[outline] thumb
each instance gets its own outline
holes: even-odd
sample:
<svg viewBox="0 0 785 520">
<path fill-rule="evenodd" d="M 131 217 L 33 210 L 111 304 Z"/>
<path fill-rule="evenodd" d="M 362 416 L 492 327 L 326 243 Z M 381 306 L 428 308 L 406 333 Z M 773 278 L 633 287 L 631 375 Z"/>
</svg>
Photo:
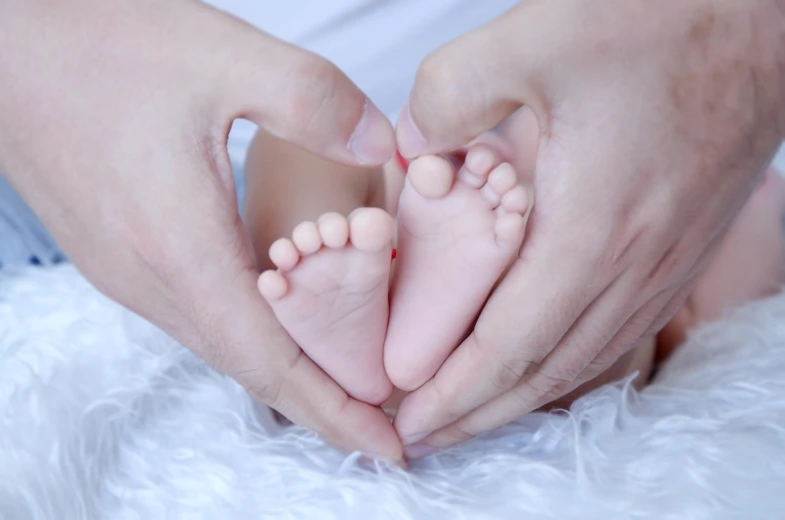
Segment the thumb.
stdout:
<svg viewBox="0 0 785 520">
<path fill-rule="evenodd" d="M 222 63 L 220 85 L 225 108 L 230 117 L 249 119 L 271 134 L 283 140 L 296 144 L 320 156 L 343 164 L 380 165 L 391 159 L 396 149 L 394 132 L 390 122 L 353 82 L 332 63 L 312 53 L 277 39 L 233 18 L 229 23 L 235 25 L 230 46 L 223 39 L 224 55 L 219 58 Z"/>
<path fill-rule="evenodd" d="M 443 46 L 427 57 L 420 66 L 408 103 L 401 112 L 396 128 L 398 147 L 403 155 L 410 158 L 425 154 L 441 153 L 453 150 L 469 142 L 483 132 L 493 128 L 521 106 L 528 105 L 534 112 L 541 124 L 545 105 L 537 79 L 545 58 L 536 51 L 546 45 L 545 37 L 534 22 L 539 5 L 527 9 L 528 2 L 524 2 L 501 17 Z"/>
</svg>

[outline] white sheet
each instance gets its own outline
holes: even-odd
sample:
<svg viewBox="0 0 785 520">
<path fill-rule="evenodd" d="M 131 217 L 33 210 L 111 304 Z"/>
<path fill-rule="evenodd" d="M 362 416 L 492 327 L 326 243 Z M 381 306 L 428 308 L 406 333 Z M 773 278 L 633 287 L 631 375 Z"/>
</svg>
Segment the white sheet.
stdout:
<svg viewBox="0 0 785 520">
<path fill-rule="evenodd" d="M 257 2 L 245 0 L 206 0 L 207 3 L 227 11 L 279 38 L 320 55 L 334 63 L 364 91 L 390 120 L 394 122 L 412 87 L 417 69 L 426 56 L 443 44 L 495 18 L 516 4 L 519 0 L 440 0 L 433 2 L 413 0 L 289 0 L 282 2 Z M 240 120 L 234 124 L 229 141 L 229 150 L 234 164 L 244 165 L 246 148 L 257 128 L 248 121 Z"/>
<path fill-rule="evenodd" d="M 415 519 L 641 518 L 664 519 L 782 518 L 785 499 L 785 297 L 774 298 L 738 312 L 733 318 L 701 330 L 641 395 L 619 385 L 603 388 L 577 403 L 570 416 L 531 415 L 491 435 L 415 464 L 409 474 L 383 465 L 362 464 L 356 456 L 342 457 L 300 427 L 280 428 L 265 408 L 254 404 L 233 382 L 214 373 L 159 331 L 99 296 L 71 267 L 0 274 L 0 518 L 11 520 L 42 519 L 252 519 L 283 518 L 322 519 Z"/>
</svg>

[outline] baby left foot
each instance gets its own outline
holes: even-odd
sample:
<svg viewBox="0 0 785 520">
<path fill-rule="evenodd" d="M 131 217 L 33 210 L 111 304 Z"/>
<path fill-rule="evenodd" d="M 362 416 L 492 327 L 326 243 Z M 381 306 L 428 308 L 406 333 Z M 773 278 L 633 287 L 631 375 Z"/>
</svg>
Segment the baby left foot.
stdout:
<svg viewBox="0 0 785 520">
<path fill-rule="evenodd" d="M 265 271 L 259 278 L 258 288 L 272 308 L 279 321 L 308 356 L 314 361 L 351 395 L 359 400 L 378 405 L 385 401 L 392 391 L 392 386 L 384 371 L 382 353 L 388 318 L 388 285 L 391 260 L 391 243 L 394 227 L 393 218 L 381 209 L 363 208 L 352 213 L 348 220 L 339 214 L 329 213 L 321 217 L 318 222 L 304 222 L 295 229 L 292 240 L 280 239 L 270 247 L 270 258 L 279 271 Z"/>
</svg>

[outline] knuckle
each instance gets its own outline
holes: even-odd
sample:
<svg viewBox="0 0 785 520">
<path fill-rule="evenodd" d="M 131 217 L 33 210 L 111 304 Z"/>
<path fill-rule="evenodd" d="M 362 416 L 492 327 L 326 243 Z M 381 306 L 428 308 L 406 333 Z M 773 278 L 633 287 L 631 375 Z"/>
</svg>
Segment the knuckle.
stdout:
<svg viewBox="0 0 785 520">
<path fill-rule="evenodd" d="M 641 261 L 641 268 L 633 279 L 630 288 L 630 299 L 637 302 L 640 307 L 661 297 L 662 295 L 671 291 L 675 292 L 682 284 L 689 275 L 689 271 L 692 265 L 691 260 L 692 255 L 687 244 L 682 240 L 676 240 L 665 246 L 645 263 Z M 651 318 L 646 321 L 651 322 Z"/>
<path fill-rule="evenodd" d="M 505 392 L 519 383 L 530 363 L 519 361 L 507 360 L 500 363 L 497 370 L 491 375 L 490 384 L 499 392 Z"/>
<path fill-rule="evenodd" d="M 238 371 L 237 366 L 247 366 L 248 362 L 244 361 L 238 365 L 236 356 L 230 355 L 226 357 L 227 363 L 225 373 L 234 379 L 252 396 L 259 401 L 273 409 L 283 413 L 282 406 L 285 400 L 285 390 L 286 376 L 282 374 L 276 373 L 260 368 L 243 369 Z"/>
<path fill-rule="evenodd" d="M 642 336 L 653 336 L 661 331 L 686 304 L 697 280 L 691 280 L 680 288 L 661 310 L 658 315 L 654 316 L 649 325 L 644 332 Z"/>
<path fill-rule="evenodd" d="M 548 374 L 543 372 L 539 372 L 525 382 L 527 389 L 530 393 L 524 400 L 522 396 L 526 394 L 520 394 L 524 404 L 531 407 L 533 403 L 540 403 L 555 400 L 566 394 L 577 376 L 564 372 L 560 372 L 556 374 Z"/>
<path fill-rule="evenodd" d="M 635 340 L 629 337 L 628 341 L 616 341 L 610 344 L 600 352 L 598 354 L 589 364 L 587 368 L 584 372 L 598 368 L 604 370 L 608 368 L 622 357 L 635 344 Z"/>
<path fill-rule="evenodd" d="M 286 399 L 286 391 L 287 383 L 292 382 L 292 377 L 299 364 L 307 359 L 303 351 L 298 350 L 297 355 L 291 360 L 286 365 L 282 371 L 276 372 L 258 370 L 254 373 L 259 377 L 255 377 L 248 383 L 253 390 L 252 394 L 265 404 L 274 409 L 282 413 Z M 243 373 L 243 380 L 247 380 L 250 373 Z"/>
<path fill-rule="evenodd" d="M 266 351 L 248 352 L 232 333 L 230 325 L 214 317 L 214 313 L 209 309 L 197 309 L 192 318 L 193 322 L 203 324 L 196 329 L 197 337 L 208 337 L 213 339 L 204 342 L 194 351 L 218 372 L 232 378 L 257 400 L 279 411 L 284 400 L 287 377 L 299 357 L 282 370 L 274 370 L 270 368 L 276 365 Z"/>
<path fill-rule="evenodd" d="M 340 91 L 341 79 L 341 74 L 333 64 L 315 55 L 308 55 L 294 65 L 290 72 L 292 80 L 288 83 L 290 90 L 286 93 L 282 107 L 282 122 L 289 131 L 294 131 L 311 127 L 317 121 L 332 113 Z"/>
<path fill-rule="evenodd" d="M 277 410 L 280 408 L 282 392 L 281 393 L 282 386 L 280 382 L 272 381 L 266 383 L 258 380 L 247 383 L 244 386 L 250 395 L 271 408 Z"/>
<path fill-rule="evenodd" d="M 524 415 L 536 408 L 536 403 L 539 402 L 544 394 L 537 385 L 535 381 L 534 385 L 532 381 L 526 380 L 520 383 L 514 390 L 510 392 L 510 397 L 516 414 Z"/>
<path fill-rule="evenodd" d="M 551 381 L 554 388 L 560 388 L 564 385 L 568 386 L 577 380 L 588 364 L 590 362 L 583 362 L 582 358 L 576 358 L 557 368 L 554 368 L 547 371 L 543 371 L 542 375 Z"/>
<path fill-rule="evenodd" d="M 446 388 L 440 383 L 441 379 L 434 379 L 433 392 L 433 403 L 437 403 L 435 409 L 440 409 L 440 413 L 444 418 L 444 423 L 449 424 L 463 416 L 466 413 L 458 407 L 456 397 L 454 390 Z M 455 388 L 453 385 L 451 388 Z"/>
<path fill-rule="evenodd" d="M 644 242 L 649 233 L 648 225 L 622 224 L 614 227 L 618 228 L 606 237 L 606 242 L 599 257 L 601 263 L 599 267 L 617 272 L 625 268 L 638 251 L 638 247 Z"/>
<path fill-rule="evenodd" d="M 648 199 L 641 200 L 641 196 L 624 197 L 600 212 L 602 222 L 595 223 L 594 228 L 596 234 L 594 238 L 598 262 L 596 267 L 619 272 L 636 263 L 640 263 L 660 253 L 664 248 L 664 232 L 667 227 L 662 220 L 652 216 L 660 215 L 668 209 L 669 203 L 668 197 L 655 192 L 647 195 Z"/>
<path fill-rule="evenodd" d="M 594 225 L 595 235 L 593 239 L 594 247 L 593 252 L 596 259 L 595 268 L 613 272 L 619 272 L 623 270 L 642 254 L 642 249 L 648 250 L 647 244 L 653 237 L 654 228 L 650 221 L 643 219 L 632 209 L 623 204 L 620 208 L 611 208 L 609 212 L 603 214 L 603 221 Z"/>
<path fill-rule="evenodd" d="M 643 284 L 656 287 L 660 287 L 674 276 L 680 269 L 682 262 L 682 253 L 680 245 L 678 242 L 672 244 L 660 255 L 658 260 L 642 279 Z"/>
<path fill-rule="evenodd" d="M 465 429 L 460 424 L 453 424 L 450 428 L 446 429 L 440 437 L 442 437 L 441 441 L 446 441 L 447 445 L 459 444 L 472 439 L 478 434 Z"/>
<path fill-rule="evenodd" d="M 604 350 L 596 359 L 592 360 L 583 372 L 583 379 L 592 379 L 609 369 L 613 364 L 621 358 L 621 355 L 617 355 L 617 352 L 612 352 L 609 350 Z"/>
<path fill-rule="evenodd" d="M 442 87 L 449 90 L 454 83 L 454 70 L 449 61 L 443 48 L 425 57 L 417 72 L 417 79 L 427 83 L 436 87 Z"/>
<path fill-rule="evenodd" d="M 470 98 L 464 93 L 460 94 L 465 85 L 466 81 L 457 75 L 458 67 L 454 66 L 447 49 L 440 49 L 426 58 L 419 67 L 416 78 L 418 106 L 445 117 L 455 118 L 460 121 L 465 119 L 463 108 Z"/>
<path fill-rule="evenodd" d="M 489 376 L 489 384 L 499 393 L 505 392 L 516 386 L 528 371 L 538 366 L 538 361 L 523 356 L 520 348 L 500 350 L 494 341 L 486 339 L 482 328 L 478 327 L 472 334 L 473 341 L 467 343 L 473 346 L 472 355 L 479 360 L 490 355 L 497 357 Z"/>
</svg>

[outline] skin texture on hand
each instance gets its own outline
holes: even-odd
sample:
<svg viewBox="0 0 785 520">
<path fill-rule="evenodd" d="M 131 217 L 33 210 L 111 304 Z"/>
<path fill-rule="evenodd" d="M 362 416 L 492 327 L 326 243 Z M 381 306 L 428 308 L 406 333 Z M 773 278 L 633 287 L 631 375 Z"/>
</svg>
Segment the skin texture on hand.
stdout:
<svg viewBox="0 0 785 520">
<path fill-rule="evenodd" d="M 785 8 L 781 2 L 607 0 L 527 0 L 499 19 L 434 52 L 422 65 L 408 107 L 403 111 L 397 129 L 399 147 L 406 157 L 452 150 L 494 126 L 523 105 L 535 115 L 539 128 L 534 187 L 534 207 L 521 256 L 488 302 L 471 334 L 444 363 L 438 373 L 404 400 L 394 421 L 412 458 L 496 428 L 561 396 L 602 372 L 640 340 L 656 333 L 675 314 L 773 155 L 785 132 Z"/>
<path fill-rule="evenodd" d="M 342 450 L 357 450 L 394 461 L 401 458 L 401 445 L 383 411 L 352 399 L 302 353 L 280 326 L 256 289 L 257 263 L 239 213 L 225 141 L 232 121 L 238 117 L 250 118 L 268 131 L 335 161 L 350 164 L 381 164 L 392 156 L 395 146 L 392 126 L 345 76 L 328 62 L 272 38 L 231 17 L 193 0 L 155 0 L 42 2 L 21 0 L 0 3 L 0 46 L 15 51 L 0 53 L 0 167 L 45 223 L 70 258 L 101 291 L 155 323 L 221 371 L 237 379 L 251 394 L 297 423 L 312 428 Z"/>
</svg>

